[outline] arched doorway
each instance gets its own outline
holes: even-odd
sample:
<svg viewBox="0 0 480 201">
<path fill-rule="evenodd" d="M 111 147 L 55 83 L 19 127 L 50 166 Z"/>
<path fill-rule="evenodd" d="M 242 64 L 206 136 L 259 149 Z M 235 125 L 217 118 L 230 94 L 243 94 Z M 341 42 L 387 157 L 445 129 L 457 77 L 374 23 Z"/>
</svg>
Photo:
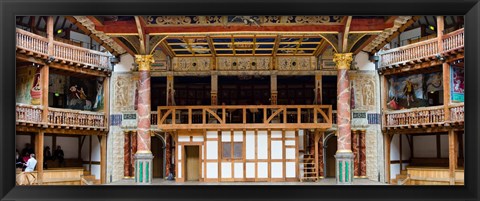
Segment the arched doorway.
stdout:
<svg viewBox="0 0 480 201">
<path fill-rule="evenodd" d="M 324 145 L 324 154 L 325 152 L 324 159 L 324 163 L 325 177 L 327 178 L 336 177 L 335 170 L 335 156 L 337 149 L 337 137 L 334 133 L 330 133 L 332 134 L 328 134 L 325 138 Z"/>
<path fill-rule="evenodd" d="M 164 165 L 165 151 L 165 143 L 163 137 L 158 134 L 155 134 L 155 135 L 151 137 L 151 150 L 154 157 L 152 162 L 153 164 L 153 172 L 152 174 L 153 178 L 164 178 L 164 169 L 165 163 Z"/>
</svg>

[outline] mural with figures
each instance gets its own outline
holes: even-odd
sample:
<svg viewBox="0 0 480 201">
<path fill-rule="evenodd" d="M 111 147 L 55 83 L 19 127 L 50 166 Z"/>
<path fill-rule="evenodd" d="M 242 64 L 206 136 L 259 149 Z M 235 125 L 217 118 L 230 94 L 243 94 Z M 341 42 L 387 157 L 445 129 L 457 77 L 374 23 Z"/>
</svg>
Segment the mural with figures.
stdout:
<svg viewBox="0 0 480 201">
<path fill-rule="evenodd" d="M 16 91 L 16 102 L 18 103 L 31 104 L 32 99 L 31 92 L 32 87 L 34 83 L 35 76 L 37 69 L 36 67 L 32 66 L 27 66 L 25 67 L 21 67 L 17 68 Z"/>
<path fill-rule="evenodd" d="M 422 74 L 418 74 L 406 76 L 393 76 L 388 79 L 388 94 L 387 107 L 394 110 L 405 109 L 419 107 L 423 107 L 428 106 L 433 104 L 431 99 L 429 100 L 429 93 L 434 94 L 443 90 L 442 73 L 440 72 L 434 72 L 436 73 Z M 441 102 L 442 100 L 439 98 Z"/>
<path fill-rule="evenodd" d="M 103 78 L 98 78 L 94 80 L 88 79 L 83 79 L 74 77 L 70 77 L 67 94 L 67 108 L 72 109 L 85 110 L 98 111 L 103 110 Z"/>
<path fill-rule="evenodd" d="M 453 102 L 464 102 L 464 69 L 459 67 L 453 66 L 452 65 L 451 74 L 451 98 Z"/>
</svg>

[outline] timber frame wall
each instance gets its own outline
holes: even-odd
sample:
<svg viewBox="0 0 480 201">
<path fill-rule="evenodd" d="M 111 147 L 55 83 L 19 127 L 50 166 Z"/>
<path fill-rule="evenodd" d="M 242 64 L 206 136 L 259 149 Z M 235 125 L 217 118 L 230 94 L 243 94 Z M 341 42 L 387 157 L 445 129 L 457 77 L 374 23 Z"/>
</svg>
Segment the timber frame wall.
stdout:
<svg viewBox="0 0 480 201">
<path fill-rule="evenodd" d="M 47 38 L 16 28 L 16 44 L 17 50 L 16 57 L 17 61 L 34 63 L 41 67 L 40 75 L 41 73 L 40 81 L 42 96 L 40 105 L 34 105 L 17 103 L 16 108 L 16 131 L 35 133 L 35 150 L 38 161 L 43 161 L 43 157 L 44 137 L 46 133 L 53 135 L 98 135 L 100 142 L 101 159 L 100 164 L 101 168 L 100 179 L 101 183 L 106 183 L 106 150 L 109 119 L 109 77 L 111 73 L 110 64 L 110 58 L 108 54 L 72 45 L 53 40 L 53 17 L 48 17 L 47 24 Z M 49 74 L 50 70 L 58 70 L 72 74 L 94 76 L 104 78 L 104 112 L 94 112 L 75 110 L 55 108 L 48 107 L 48 94 Z M 38 176 L 37 183 L 42 185 L 43 171 L 43 162 L 39 162 L 36 167 Z"/>
<path fill-rule="evenodd" d="M 460 29 L 444 35 L 444 20 L 443 16 L 437 16 L 437 37 L 420 42 L 411 44 L 396 48 L 383 52 L 379 52 L 380 58 L 380 66 L 379 71 L 381 83 L 381 91 L 382 123 L 382 129 L 384 134 L 385 154 L 385 173 L 387 183 L 390 183 L 390 146 L 394 134 L 409 134 L 436 133 L 443 132 L 448 133 L 449 145 L 449 161 L 448 178 L 429 178 L 429 181 L 447 181 L 450 185 L 454 185 L 458 178 L 456 179 L 458 145 L 457 132 L 463 132 L 464 128 L 464 103 L 451 103 L 450 84 L 450 63 L 457 60 L 464 58 L 464 28 Z M 421 72 L 436 65 L 442 65 L 444 95 L 444 105 L 400 110 L 393 111 L 387 110 L 388 76 L 410 71 Z M 409 178 L 412 182 L 415 183 L 412 178 Z M 406 183 L 407 178 L 402 184 Z"/>
</svg>

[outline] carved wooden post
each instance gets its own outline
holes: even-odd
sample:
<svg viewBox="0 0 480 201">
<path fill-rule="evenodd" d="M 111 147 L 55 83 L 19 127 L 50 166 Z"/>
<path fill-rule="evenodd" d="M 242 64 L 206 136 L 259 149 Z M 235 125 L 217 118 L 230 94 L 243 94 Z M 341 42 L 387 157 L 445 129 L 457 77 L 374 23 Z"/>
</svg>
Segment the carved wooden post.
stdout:
<svg viewBox="0 0 480 201">
<path fill-rule="evenodd" d="M 138 131 L 137 138 L 138 136 L 137 145 L 138 150 L 135 155 L 135 182 L 138 183 L 147 184 L 151 183 L 152 177 L 152 173 L 153 165 L 152 161 L 153 157 L 151 150 L 150 121 L 151 104 L 150 81 L 150 68 L 152 63 L 154 62 L 153 55 L 135 55 L 135 60 L 139 67 L 139 88 L 138 92 L 139 96 L 138 101 Z"/>
<path fill-rule="evenodd" d="M 449 179 L 450 185 L 455 185 L 455 172 L 457 168 L 457 154 L 458 150 L 457 145 L 457 135 L 455 135 L 455 133 L 453 129 L 451 129 L 448 131 L 449 147 Z"/>
<path fill-rule="evenodd" d="M 218 103 L 217 97 L 218 89 L 218 74 L 217 76 L 216 72 L 212 72 L 211 77 L 211 105 L 217 105 Z M 203 118 L 205 118 L 204 116 Z"/>
<path fill-rule="evenodd" d="M 271 77 L 270 75 L 271 85 L 271 95 L 270 102 L 271 100 L 271 105 L 277 105 L 277 97 L 278 93 L 277 88 L 277 76 L 276 72 L 272 72 Z"/>
<path fill-rule="evenodd" d="M 450 101 L 450 65 L 445 60 L 442 64 L 443 84 L 443 88 L 444 116 L 444 121 L 446 122 L 451 120 L 449 107 Z M 444 22 L 444 16 L 437 16 L 437 31 L 438 51 L 441 55 L 444 50 L 443 42 Z"/>
<path fill-rule="evenodd" d="M 351 148 L 351 122 L 350 101 L 351 97 L 348 71 L 353 60 L 352 53 L 335 53 L 333 60 L 336 64 L 338 73 L 337 76 L 337 123 L 338 127 L 337 150 L 335 157 L 336 159 L 336 178 L 337 184 L 352 184 L 353 174 L 353 154 Z"/>
<path fill-rule="evenodd" d="M 314 104 L 322 105 L 322 72 L 319 72 L 315 74 L 315 91 Z"/>
</svg>

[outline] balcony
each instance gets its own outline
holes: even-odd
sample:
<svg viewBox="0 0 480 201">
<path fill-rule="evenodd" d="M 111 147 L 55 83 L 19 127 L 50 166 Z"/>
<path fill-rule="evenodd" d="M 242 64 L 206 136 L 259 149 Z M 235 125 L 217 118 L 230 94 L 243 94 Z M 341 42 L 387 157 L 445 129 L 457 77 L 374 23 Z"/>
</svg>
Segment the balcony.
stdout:
<svg viewBox="0 0 480 201">
<path fill-rule="evenodd" d="M 237 106 L 162 106 L 158 107 L 157 115 L 157 124 L 159 129 L 164 130 L 189 129 L 253 129 L 257 128 L 276 129 L 328 129 L 332 127 L 333 118 L 332 117 L 332 107 L 329 105 L 239 105 Z"/>
<path fill-rule="evenodd" d="M 385 122 L 384 127 L 388 129 L 422 128 L 455 125 L 463 125 L 464 121 L 464 105 L 465 104 L 461 103 L 449 105 L 450 113 L 450 118 L 448 119 L 445 118 L 444 107 L 440 106 L 427 107 L 385 112 L 384 117 Z"/>
<path fill-rule="evenodd" d="M 44 110 L 42 106 L 37 106 L 17 103 L 16 108 L 16 121 L 17 125 L 32 126 L 47 128 L 61 128 L 68 129 L 91 130 L 96 130 L 103 131 L 107 130 L 107 126 L 105 114 L 100 112 L 95 112 L 75 110 L 55 108 L 48 108 L 48 112 L 47 116 L 45 120 L 42 119 Z"/>
<path fill-rule="evenodd" d="M 20 53 L 35 57 L 44 59 L 53 58 L 53 62 L 84 68 L 93 69 L 101 71 L 110 71 L 110 67 L 109 54 L 84 48 L 56 41 L 51 42 L 54 44 L 49 44 L 49 39 L 18 28 L 16 30 L 16 43 L 17 49 Z"/>
<path fill-rule="evenodd" d="M 386 68 L 395 68 L 436 60 L 437 55 L 447 56 L 455 54 L 459 52 L 463 52 L 464 44 L 464 30 L 463 28 L 444 35 L 443 35 L 442 39 L 443 43 L 443 51 L 439 51 L 438 46 L 438 38 L 434 38 L 396 48 L 380 53 L 380 67 L 383 71 Z"/>
</svg>

